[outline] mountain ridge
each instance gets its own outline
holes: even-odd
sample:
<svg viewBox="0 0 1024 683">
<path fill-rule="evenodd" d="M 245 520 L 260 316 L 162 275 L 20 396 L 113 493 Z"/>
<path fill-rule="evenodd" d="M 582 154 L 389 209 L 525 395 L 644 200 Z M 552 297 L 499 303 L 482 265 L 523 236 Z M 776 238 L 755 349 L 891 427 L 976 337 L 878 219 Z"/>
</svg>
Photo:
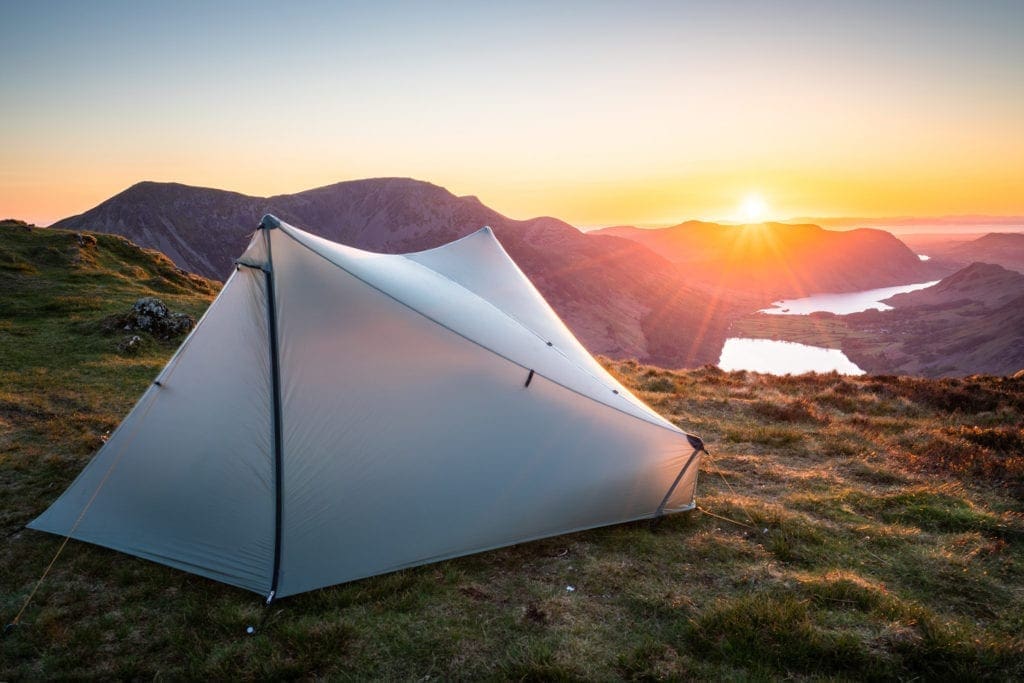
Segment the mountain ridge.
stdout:
<svg viewBox="0 0 1024 683">
<path fill-rule="evenodd" d="M 991 232 L 972 239 L 937 243 L 928 247 L 929 254 L 934 258 L 961 265 L 976 262 L 992 263 L 1024 274 L 1024 233 L 1006 232 Z"/>
<path fill-rule="evenodd" d="M 587 235 L 553 216 L 513 220 L 488 207 L 472 196 L 458 197 L 438 185 L 407 178 L 375 178 L 334 183 L 298 193 L 260 197 L 175 183 L 139 182 L 84 213 L 56 222 L 52 228 L 118 233 L 143 246 L 163 251 L 181 268 L 223 280 L 264 212 L 326 238 L 369 251 L 401 253 L 436 247 L 489 225 L 513 258 L 590 351 L 616 357 L 634 357 L 672 367 L 692 366 L 715 362 L 730 319 L 740 312 L 734 302 L 721 302 L 685 280 L 668 260 L 636 243 L 616 237 Z"/>
<path fill-rule="evenodd" d="M 593 231 L 589 234 L 620 236 L 644 245 L 676 264 L 693 279 L 710 282 L 723 289 L 758 293 L 765 298 L 790 298 L 825 292 L 844 292 L 925 281 L 950 272 L 941 265 L 924 263 L 905 245 L 890 233 L 872 228 L 838 231 L 827 230 L 818 225 L 770 222 L 757 224 L 727 225 L 702 221 L 687 221 L 675 226 L 657 229 L 646 229 L 624 226 Z"/>
</svg>

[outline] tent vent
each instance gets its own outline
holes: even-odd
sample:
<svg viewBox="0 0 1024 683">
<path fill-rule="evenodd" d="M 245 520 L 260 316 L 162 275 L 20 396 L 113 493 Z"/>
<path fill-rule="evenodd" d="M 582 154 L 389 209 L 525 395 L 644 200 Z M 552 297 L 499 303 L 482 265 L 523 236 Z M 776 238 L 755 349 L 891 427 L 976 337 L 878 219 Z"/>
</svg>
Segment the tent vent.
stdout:
<svg viewBox="0 0 1024 683">
<path fill-rule="evenodd" d="M 272 229 L 279 228 L 282 222 L 276 217 L 270 214 L 266 214 L 262 218 L 258 227 L 264 229 Z"/>
<path fill-rule="evenodd" d="M 700 437 L 687 433 L 686 437 L 689 443 L 696 451 L 701 452 L 707 452 L 704 443 Z"/>
</svg>

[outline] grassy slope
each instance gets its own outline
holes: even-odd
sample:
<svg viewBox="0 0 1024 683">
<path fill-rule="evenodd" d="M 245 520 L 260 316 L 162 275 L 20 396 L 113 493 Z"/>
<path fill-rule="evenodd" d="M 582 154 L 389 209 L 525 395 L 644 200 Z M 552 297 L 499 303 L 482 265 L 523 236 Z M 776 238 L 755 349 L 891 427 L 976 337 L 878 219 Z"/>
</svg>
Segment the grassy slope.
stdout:
<svg viewBox="0 0 1024 683">
<path fill-rule="evenodd" d="M 705 436 L 715 456 L 705 460 L 697 495 L 704 511 L 668 518 L 653 533 L 643 524 L 624 525 L 541 541 L 343 585 L 284 600 L 266 611 L 252 594 L 76 541 L 66 547 L 19 626 L 0 640 L 0 680 L 69 676 L 208 678 L 300 676 L 416 678 L 431 677 L 570 678 L 668 677 L 735 678 L 793 675 L 800 677 L 1024 676 L 1024 523 L 1020 514 L 1024 473 L 1024 381 L 992 378 L 934 381 L 901 378 L 773 377 L 711 369 L 674 373 L 626 362 L 608 366 L 667 416 Z M 125 309 L 142 293 L 160 295 L 175 309 L 199 314 L 212 294 L 212 285 L 177 274 L 167 261 L 107 235 L 86 248 L 70 233 L 0 228 L 0 567 L 0 618 L 9 621 L 59 546 L 59 537 L 17 529 L 57 497 L 174 349 L 152 341 L 141 355 L 126 358 L 115 352 L 118 339 L 97 333 L 94 321 Z M 263 620 L 255 636 L 245 636 L 245 627 Z"/>
</svg>

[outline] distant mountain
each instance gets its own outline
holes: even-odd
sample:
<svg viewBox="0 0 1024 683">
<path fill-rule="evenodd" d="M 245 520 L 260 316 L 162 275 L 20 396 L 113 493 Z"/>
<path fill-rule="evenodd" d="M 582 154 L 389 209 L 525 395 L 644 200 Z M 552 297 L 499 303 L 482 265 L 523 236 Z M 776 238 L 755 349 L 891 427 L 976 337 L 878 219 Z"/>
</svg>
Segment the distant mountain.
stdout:
<svg viewBox="0 0 1024 683">
<path fill-rule="evenodd" d="M 797 297 L 815 293 L 852 291 L 924 281 L 949 273 L 940 266 L 921 261 L 909 248 L 888 232 L 870 229 L 831 232 L 816 225 L 772 223 L 745 225 L 726 225 L 697 221 L 691 221 L 659 230 L 628 227 L 607 228 L 590 233 L 627 238 L 647 247 L 678 265 L 687 278 L 720 288 L 757 294 L 764 298 Z"/>
<path fill-rule="evenodd" d="M 915 307 L 944 307 L 959 306 L 969 302 L 978 303 L 988 308 L 998 307 L 1024 296 L 1024 275 L 994 264 L 976 262 L 931 286 L 924 289 L 895 295 L 883 302 L 899 309 L 905 309 Z"/>
<path fill-rule="evenodd" d="M 505 248 L 590 351 L 618 358 L 633 357 L 673 368 L 716 362 L 730 321 L 740 312 L 736 303 L 712 296 L 690 284 L 669 261 L 636 243 L 612 236 L 586 235 L 560 220 L 544 217 L 521 221 L 506 218 L 472 197 L 457 197 L 441 187 L 410 179 L 386 178 L 344 182 L 290 195 L 260 197 L 171 183 L 141 182 L 80 215 L 61 220 L 52 227 L 115 233 L 167 254 L 180 268 L 224 280 L 262 215 L 269 212 L 297 226 L 336 241 L 369 250 L 396 253 L 427 249 L 463 236 L 489 224 Z"/>
<path fill-rule="evenodd" d="M 928 246 L 927 250 L 930 257 L 960 264 L 979 262 L 995 264 L 1024 273 L 1024 233 L 1004 232 L 1006 233 L 989 233 L 977 238 L 968 240 L 951 240 L 947 242 L 936 241 Z"/>
<path fill-rule="evenodd" d="M 843 229 L 857 227 L 873 227 L 888 230 L 893 230 L 898 233 L 915 233 L 925 229 L 932 230 L 936 233 L 947 232 L 979 232 L 977 226 L 1000 226 L 1024 228 L 1024 216 L 1008 216 L 972 214 L 924 217 L 916 216 L 880 217 L 800 217 L 788 219 L 784 223 L 811 223 L 825 227 Z"/>
<path fill-rule="evenodd" d="M 929 288 L 895 296 L 885 301 L 895 309 L 883 312 L 873 311 L 845 316 L 847 324 L 860 333 L 843 344 L 843 350 L 861 367 L 868 371 L 931 376 L 965 375 L 974 373 L 1011 374 L 1024 368 L 1024 275 L 993 264 L 974 263 Z"/>
</svg>

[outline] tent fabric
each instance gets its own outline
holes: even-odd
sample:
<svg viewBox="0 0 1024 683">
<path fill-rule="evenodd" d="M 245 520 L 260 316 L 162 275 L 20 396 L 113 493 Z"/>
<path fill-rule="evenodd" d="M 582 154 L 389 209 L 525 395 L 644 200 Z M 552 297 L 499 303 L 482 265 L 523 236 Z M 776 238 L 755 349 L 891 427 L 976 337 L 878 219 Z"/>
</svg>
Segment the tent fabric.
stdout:
<svg viewBox="0 0 1024 683">
<path fill-rule="evenodd" d="M 268 217 L 206 315 L 115 433 L 65 493 L 29 526 L 106 546 L 267 595 L 284 596 L 407 567 L 558 534 L 693 508 L 698 456 L 686 434 L 631 394 L 587 353 L 487 229 L 433 250 L 403 255 L 376 254 L 333 243 Z"/>
</svg>

